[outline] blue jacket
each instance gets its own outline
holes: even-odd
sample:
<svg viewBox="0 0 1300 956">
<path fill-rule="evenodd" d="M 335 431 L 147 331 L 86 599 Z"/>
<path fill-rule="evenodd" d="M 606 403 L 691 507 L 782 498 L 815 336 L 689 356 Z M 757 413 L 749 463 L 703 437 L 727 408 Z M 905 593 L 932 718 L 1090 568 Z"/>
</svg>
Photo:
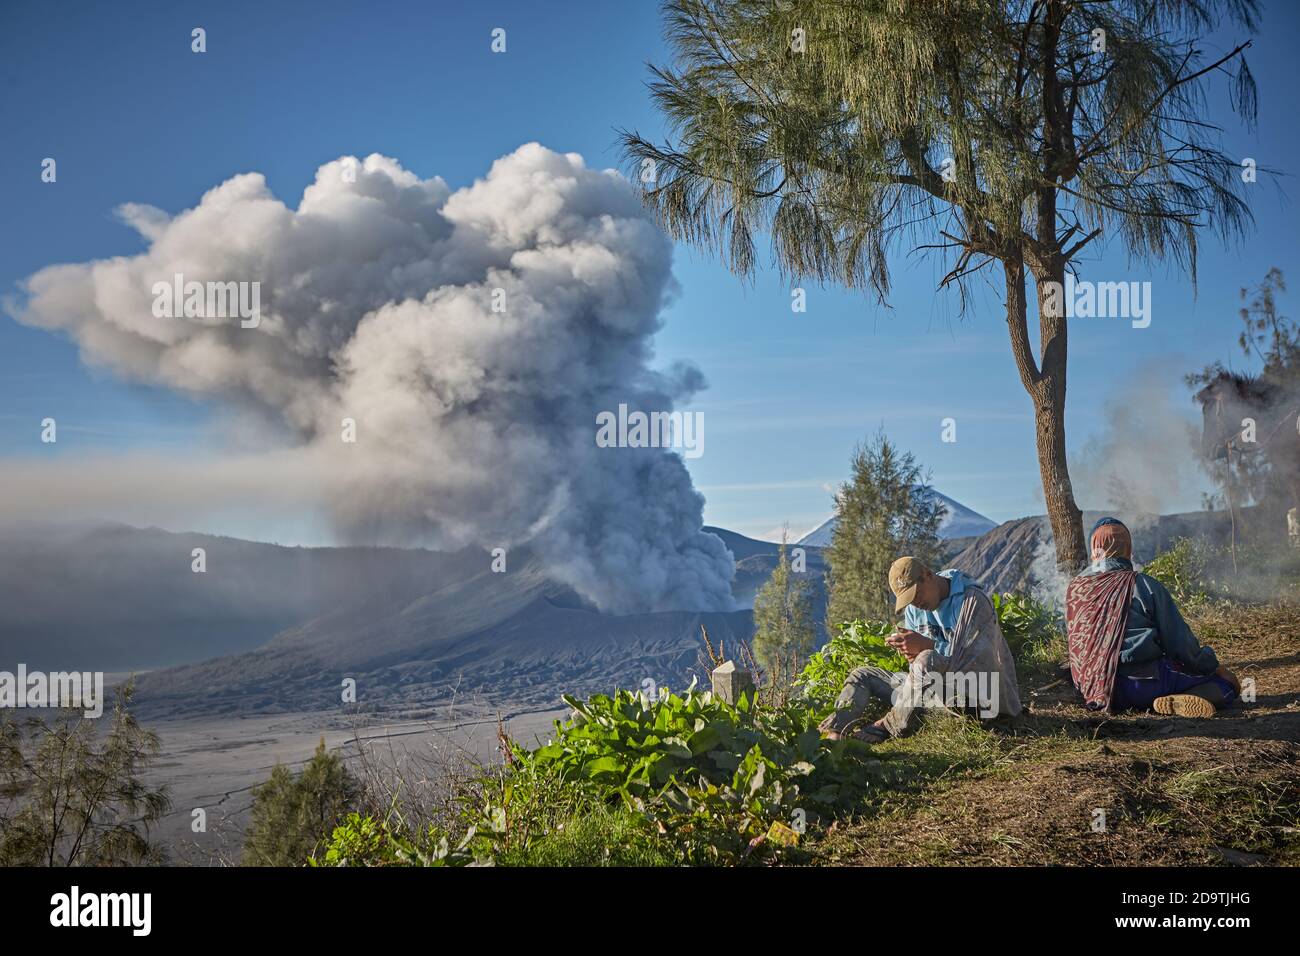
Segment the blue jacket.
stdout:
<svg viewBox="0 0 1300 956">
<path fill-rule="evenodd" d="M 934 649 L 938 654 L 946 656 L 965 595 L 966 587 L 975 585 L 971 578 L 959 570 L 951 569 L 937 572 L 937 576 L 949 579 L 950 593 L 935 611 L 926 611 L 910 605 L 904 611 L 904 626 L 934 641 Z"/>
<path fill-rule="evenodd" d="M 1152 669 L 1161 658 L 1168 658 L 1179 663 L 1188 672 L 1199 675 L 1213 674 L 1220 665 L 1212 648 L 1201 645 L 1181 615 L 1172 597 L 1163 584 L 1148 575 L 1137 573 L 1121 652 L 1118 672 L 1120 676 L 1140 676 Z M 1124 558 L 1111 557 L 1095 563 L 1082 573 L 1093 574 L 1116 569 L 1132 570 L 1132 563 Z"/>
</svg>

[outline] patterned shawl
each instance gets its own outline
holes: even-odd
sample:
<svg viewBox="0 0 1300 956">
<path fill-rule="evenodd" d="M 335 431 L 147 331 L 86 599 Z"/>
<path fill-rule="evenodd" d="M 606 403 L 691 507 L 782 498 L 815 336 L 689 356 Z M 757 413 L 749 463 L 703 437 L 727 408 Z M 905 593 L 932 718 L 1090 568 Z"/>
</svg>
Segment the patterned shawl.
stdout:
<svg viewBox="0 0 1300 956">
<path fill-rule="evenodd" d="M 1086 707 L 1095 710 L 1109 710 L 1122 642 L 1125 632 L 1130 602 L 1134 592 L 1136 577 L 1135 571 L 1119 569 L 1075 577 L 1066 591 L 1066 615 L 1069 661 L 1073 682 L 1084 698 Z"/>
</svg>

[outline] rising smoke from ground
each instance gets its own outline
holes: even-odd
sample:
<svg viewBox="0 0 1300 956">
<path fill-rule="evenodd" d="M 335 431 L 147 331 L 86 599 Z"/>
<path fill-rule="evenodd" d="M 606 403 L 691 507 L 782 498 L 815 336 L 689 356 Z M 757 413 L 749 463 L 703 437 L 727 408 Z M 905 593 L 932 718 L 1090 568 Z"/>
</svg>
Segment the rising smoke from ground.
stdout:
<svg viewBox="0 0 1300 956">
<path fill-rule="evenodd" d="M 1186 406 L 1176 404 L 1177 387 L 1165 375 L 1149 373 L 1106 401 L 1102 409 L 1102 427 L 1085 441 L 1069 461 L 1070 478 L 1080 507 L 1087 512 L 1110 514 L 1124 522 L 1138 539 L 1153 529 L 1158 516 L 1172 512 L 1197 510 L 1199 496 L 1211 487 L 1199 451 L 1200 429 L 1189 391 Z M 1038 542 L 1031 557 L 1029 572 L 1035 597 L 1058 609 L 1063 608 L 1065 589 L 1071 577 L 1058 569 L 1050 524 L 1044 517 Z M 1085 515 L 1084 534 L 1091 528 Z"/>
<path fill-rule="evenodd" d="M 343 158 L 322 166 L 295 211 L 271 195 L 261 174 L 237 175 L 204 195 L 197 207 L 173 216 L 148 206 L 127 205 L 118 212 L 148 243 L 140 255 L 45 268 L 25 280 L 25 299 L 9 307 L 19 322 L 71 335 L 87 362 L 123 377 L 222 402 L 233 414 L 257 421 L 256 434 L 281 436 L 245 462 L 247 480 L 224 473 L 207 491 L 214 495 L 261 482 L 281 498 L 286 480 L 318 494 L 342 541 L 454 548 L 530 546 L 553 578 L 570 585 L 605 611 L 730 608 L 733 560 L 717 537 L 701 533 L 703 502 L 680 458 L 661 448 L 598 448 L 594 440 L 597 413 L 619 408 L 667 411 L 704 385 L 693 367 L 654 370 L 651 340 L 671 289 L 670 244 L 647 218 L 631 186 L 614 172 L 587 169 L 580 158 L 529 144 L 495 162 L 486 178 L 453 193 L 440 178 L 422 180 L 387 157 Z M 157 316 L 155 286 L 179 274 L 188 282 L 260 282 L 260 325 L 246 329 L 238 318 Z M 154 489 L 138 468 L 126 483 L 134 500 L 168 497 L 161 471 Z M 355 444 L 343 441 L 343 419 L 355 420 Z"/>
<path fill-rule="evenodd" d="M 1070 462 L 1071 479 L 1085 509 L 1112 511 L 1132 529 L 1155 516 L 1181 510 L 1196 510 L 1200 493 L 1210 488 L 1199 452 L 1200 429 L 1197 411 L 1186 391 L 1186 406 L 1176 406 L 1169 383 L 1148 377 L 1108 401 L 1103 408 L 1103 430 L 1089 438 Z"/>
</svg>

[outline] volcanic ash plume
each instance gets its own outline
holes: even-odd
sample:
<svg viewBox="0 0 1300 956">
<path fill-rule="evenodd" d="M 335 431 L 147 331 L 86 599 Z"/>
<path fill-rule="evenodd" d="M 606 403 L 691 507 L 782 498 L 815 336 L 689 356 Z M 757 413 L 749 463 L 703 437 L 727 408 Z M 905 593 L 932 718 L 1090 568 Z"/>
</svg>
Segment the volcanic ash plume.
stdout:
<svg viewBox="0 0 1300 956">
<path fill-rule="evenodd" d="M 271 195 L 261 174 L 237 175 L 204 195 L 198 206 L 174 216 L 139 204 L 118 211 L 148 244 L 140 255 L 45 268 L 24 281 L 25 300 L 11 309 L 22 323 L 71 334 L 86 361 L 126 378 L 222 401 L 246 434 L 284 436 L 263 444 L 268 457 L 282 462 L 286 446 L 323 476 L 325 507 L 344 541 L 454 547 L 528 545 L 552 575 L 607 611 L 730 608 L 733 560 L 718 538 L 701 532 L 703 502 L 679 456 L 663 448 L 601 448 L 595 442 L 597 415 L 625 403 L 634 410 L 668 411 L 704 384 L 694 368 L 651 369 L 651 341 L 672 282 L 669 243 L 647 218 L 626 179 L 586 168 L 580 157 L 529 144 L 495 162 L 485 179 L 452 193 L 440 178 L 422 180 L 388 157 L 344 158 L 321 167 L 295 211 Z M 182 292 L 192 282 L 256 289 L 256 320 L 177 312 Z M 345 440 L 346 421 L 354 422 L 355 443 Z"/>
</svg>

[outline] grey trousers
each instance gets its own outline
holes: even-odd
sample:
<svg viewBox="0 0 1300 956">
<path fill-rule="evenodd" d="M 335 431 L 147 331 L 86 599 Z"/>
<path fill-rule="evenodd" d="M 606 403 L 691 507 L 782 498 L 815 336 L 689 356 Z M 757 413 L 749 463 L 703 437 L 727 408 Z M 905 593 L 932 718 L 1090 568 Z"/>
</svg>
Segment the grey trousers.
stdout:
<svg viewBox="0 0 1300 956">
<path fill-rule="evenodd" d="M 926 674 L 936 672 L 931 661 L 932 653 L 927 650 L 918 655 L 913 661 L 908 671 L 895 672 L 876 666 L 860 666 L 850 673 L 836 702 L 835 712 L 822 723 L 821 730 L 843 734 L 860 728 L 862 716 L 872 700 L 881 700 L 891 708 L 880 723 L 893 736 L 901 736 L 916 730 L 923 704 L 921 686 Z"/>
</svg>

